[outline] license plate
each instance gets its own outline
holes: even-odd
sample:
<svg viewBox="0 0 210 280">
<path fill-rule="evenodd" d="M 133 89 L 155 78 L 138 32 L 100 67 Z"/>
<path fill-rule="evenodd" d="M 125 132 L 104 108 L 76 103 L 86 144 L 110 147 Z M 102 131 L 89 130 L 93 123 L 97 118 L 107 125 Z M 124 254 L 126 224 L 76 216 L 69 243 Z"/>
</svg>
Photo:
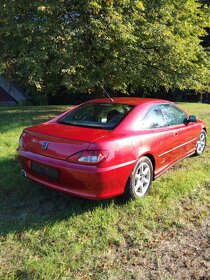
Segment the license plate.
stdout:
<svg viewBox="0 0 210 280">
<path fill-rule="evenodd" d="M 31 164 L 31 170 L 38 175 L 41 176 L 49 178 L 53 180 L 58 180 L 59 176 L 59 170 L 55 168 L 50 167 L 45 165 L 43 165 L 39 163 L 32 161 Z"/>
</svg>

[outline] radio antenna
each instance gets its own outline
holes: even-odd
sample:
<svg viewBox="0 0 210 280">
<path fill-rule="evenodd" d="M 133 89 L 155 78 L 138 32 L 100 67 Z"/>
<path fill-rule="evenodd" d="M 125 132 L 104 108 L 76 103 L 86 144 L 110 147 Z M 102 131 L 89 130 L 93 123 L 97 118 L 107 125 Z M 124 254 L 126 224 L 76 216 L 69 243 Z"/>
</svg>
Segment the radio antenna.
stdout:
<svg viewBox="0 0 210 280">
<path fill-rule="evenodd" d="M 112 103 L 114 101 L 110 96 L 103 86 L 100 82 L 98 82 L 102 88 L 104 92 L 110 100 Z"/>
</svg>

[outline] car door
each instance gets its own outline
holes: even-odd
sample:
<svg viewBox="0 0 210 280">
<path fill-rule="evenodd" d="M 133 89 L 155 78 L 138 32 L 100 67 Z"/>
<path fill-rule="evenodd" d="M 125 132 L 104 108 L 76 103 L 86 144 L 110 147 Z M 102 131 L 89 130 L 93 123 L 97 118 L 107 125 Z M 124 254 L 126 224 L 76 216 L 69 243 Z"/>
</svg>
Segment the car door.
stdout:
<svg viewBox="0 0 210 280">
<path fill-rule="evenodd" d="M 196 143 L 196 136 L 195 132 L 192 128 L 193 123 L 189 124 L 186 122 L 187 116 L 187 114 L 179 108 L 172 104 L 161 104 L 160 108 L 167 122 L 168 126 L 168 131 L 170 131 L 173 138 L 171 138 L 172 145 L 171 146 L 171 150 L 166 151 L 165 155 L 171 163 L 172 163 L 178 160 L 192 152 L 195 147 Z"/>
<path fill-rule="evenodd" d="M 174 152 L 175 154 L 174 148 L 176 144 L 173 142 L 175 138 L 176 130 L 168 128 L 168 124 L 161 110 L 161 105 L 155 105 L 151 107 L 143 119 L 142 126 L 143 131 L 141 133 L 141 138 L 142 146 L 147 148 L 152 153 L 155 158 L 155 177 L 171 164 L 172 159 L 174 159 Z"/>
</svg>

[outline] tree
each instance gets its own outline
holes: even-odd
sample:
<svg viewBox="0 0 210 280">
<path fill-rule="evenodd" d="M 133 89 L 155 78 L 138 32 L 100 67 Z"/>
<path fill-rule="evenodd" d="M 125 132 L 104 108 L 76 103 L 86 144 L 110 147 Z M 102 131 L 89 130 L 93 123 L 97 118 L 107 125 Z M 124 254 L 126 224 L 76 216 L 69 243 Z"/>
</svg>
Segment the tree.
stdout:
<svg viewBox="0 0 210 280">
<path fill-rule="evenodd" d="M 75 91 L 94 90 L 99 86 L 99 82 L 108 87 L 126 92 L 135 90 L 140 87 L 146 90 L 156 90 L 160 88 L 187 88 L 199 90 L 208 89 L 210 77 L 210 61 L 207 53 L 201 44 L 203 38 L 206 34 L 205 28 L 210 27 L 209 8 L 194 0 L 144 0 L 140 1 L 134 0 L 97 0 L 65 1 L 61 0 L 43 1 L 27 1 L 1 0 L 0 5 L 1 16 L 0 21 L 0 38 L 2 43 L 0 51 L 0 71 L 28 88 L 30 92 L 57 93 L 62 85 Z"/>
</svg>

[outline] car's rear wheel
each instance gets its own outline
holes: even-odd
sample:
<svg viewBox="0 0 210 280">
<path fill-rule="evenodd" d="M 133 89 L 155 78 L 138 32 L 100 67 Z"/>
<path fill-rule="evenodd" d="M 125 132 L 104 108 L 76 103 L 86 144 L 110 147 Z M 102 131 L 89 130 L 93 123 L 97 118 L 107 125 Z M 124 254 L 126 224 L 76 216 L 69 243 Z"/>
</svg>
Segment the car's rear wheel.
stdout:
<svg viewBox="0 0 210 280">
<path fill-rule="evenodd" d="M 132 172 L 126 186 L 125 193 L 126 197 L 132 199 L 136 199 L 141 197 L 147 194 L 151 185 L 153 177 L 153 166 L 151 161 L 148 157 L 144 156 L 143 157 L 139 159 Z"/>
<path fill-rule="evenodd" d="M 206 144 L 207 134 L 206 136 L 206 131 L 204 130 L 202 130 L 198 139 L 196 146 L 195 155 L 199 155 L 198 156 L 202 154 L 204 152 Z"/>
</svg>

